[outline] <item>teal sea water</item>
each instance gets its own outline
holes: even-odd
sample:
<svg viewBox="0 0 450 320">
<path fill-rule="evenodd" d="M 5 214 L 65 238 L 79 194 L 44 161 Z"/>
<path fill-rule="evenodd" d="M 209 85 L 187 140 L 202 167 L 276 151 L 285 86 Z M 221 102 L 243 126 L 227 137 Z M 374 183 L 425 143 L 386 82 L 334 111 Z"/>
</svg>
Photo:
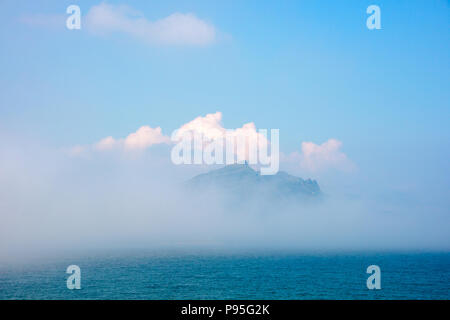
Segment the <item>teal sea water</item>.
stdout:
<svg viewBox="0 0 450 320">
<path fill-rule="evenodd" d="M 73 259 L 63 259 L 36 264 L 0 266 L 0 299 L 450 299 L 450 253 L 393 254 L 260 254 L 219 255 L 205 254 L 167 254 L 129 253 L 123 254 L 95 256 Z M 81 290 L 69 290 L 66 286 L 66 267 L 71 264 L 77 264 L 81 269 Z M 366 268 L 373 264 L 381 267 L 381 290 L 368 290 L 366 286 L 367 277 Z"/>
</svg>

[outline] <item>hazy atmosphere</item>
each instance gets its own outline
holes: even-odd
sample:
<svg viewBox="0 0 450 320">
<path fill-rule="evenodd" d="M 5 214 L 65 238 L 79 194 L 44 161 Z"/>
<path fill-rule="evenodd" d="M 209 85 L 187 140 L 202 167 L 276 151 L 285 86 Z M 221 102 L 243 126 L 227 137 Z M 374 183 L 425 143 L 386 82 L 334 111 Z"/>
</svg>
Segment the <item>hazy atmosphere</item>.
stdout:
<svg viewBox="0 0 450 320">
<path fill-rule="evenodd" d="M 323 8 L 315 1 L 286 1 L 269 3 L 258 1 L 147 1 L 40 1 L 0 2 L 0 263 L 39 256 L 108 249 L 179 249 L 297 251 L 436 251 L 450 251 L 450 75 L 449 44 L 450 10 L 448 1 L 380 1 L 382 29 L 370 31 L 366 26 L 368 1 L 346 1 L 346 7 L 329 0 Z M 246 136 L 261 142 L 260 129 L 279 129 L 279 172 L 314 181 L 320 186 L 321 196 L 312 201 L 262 199 L 240 191 L 240 201 L 234 204 L 221 188 L 193 189 L 186 184 L 192 177 L 222 168 L 225 164 L 174 164 L 171 157 L 174 130 L 203 135 L 209 144 L 226 131 L 235 137 Z M 68 29 L 66 8 L 73 3 L 81 7 L 81 29 Z M 264 141 L 273 148 L 274 140 Z M 241 158 L 248 159 L 247 148 Z"/>
</svg>

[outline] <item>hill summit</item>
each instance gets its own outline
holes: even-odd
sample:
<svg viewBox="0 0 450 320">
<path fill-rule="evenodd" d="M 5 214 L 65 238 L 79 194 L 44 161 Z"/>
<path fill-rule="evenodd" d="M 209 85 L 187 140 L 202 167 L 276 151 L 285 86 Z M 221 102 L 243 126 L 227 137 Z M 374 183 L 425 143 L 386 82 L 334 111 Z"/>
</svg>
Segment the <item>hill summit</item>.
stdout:
<svg viewBox="0 0 450 320">
<path fill-rule="evenodd" d="M 209 189 L 215 189 L 220 191 L 243 196 L 247 195 L 252 196 L 257 196 L 285 198 L 315 198 L 322 194 L 318 183 L 314 180 L 309 179 L 305 180 L 301 178 L 293 176 L 285 172 L 279 172 L 274 175 L 262 175 L 246 164 L 234 164 L 196 176 L 188 181 L 188 186 L 194 191 Z"/>
</svg>

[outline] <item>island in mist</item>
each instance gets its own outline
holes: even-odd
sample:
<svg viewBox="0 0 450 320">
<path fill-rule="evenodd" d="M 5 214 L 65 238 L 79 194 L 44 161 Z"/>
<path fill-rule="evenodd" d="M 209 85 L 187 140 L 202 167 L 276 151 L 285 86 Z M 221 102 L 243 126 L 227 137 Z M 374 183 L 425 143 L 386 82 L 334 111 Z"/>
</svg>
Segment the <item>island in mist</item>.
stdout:
<svg viewBox="0 0 450 320">
<path fill-rule="evenodd" d="M 190 192 L 202 193 L 210 191 L 216 192 L 229 199 L 242 201 L 249 200 L 254 200 L 275 202 L 282 201 L 299 201 L 301 202 L 315 200 L 322 198 L 323 194 L 316 180 L 300 178 L 281 171 L 274 175 L 263 175 L 248 165 L 248 163 L 230 165 L 198 175 L 189 180 L 186 184 Z"/>
</svg>

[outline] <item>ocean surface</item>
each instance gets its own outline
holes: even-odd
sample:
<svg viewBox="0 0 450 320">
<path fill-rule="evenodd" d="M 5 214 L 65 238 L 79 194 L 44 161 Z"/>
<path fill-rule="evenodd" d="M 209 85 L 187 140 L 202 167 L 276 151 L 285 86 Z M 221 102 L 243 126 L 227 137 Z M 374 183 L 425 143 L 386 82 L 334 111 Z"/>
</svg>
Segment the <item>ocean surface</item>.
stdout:
<svg viewBox="0 0 450 320">
<path fill-rule="evenodd" d="M 92 255 L 71 259 L 59 259 L 38 263 L 0 265 L 0 299 L 450 299 L 450 253 L 326 254 L 183 254 L 131 252 L 119 254 Z M 68 290 L 66 284 L 67 277 L 66 268 L 72 264 L 78 265 L 81 270 L 81 290 Z M 381 290 L 368 290 L 366 283 L 368 276 L 366 270 L 369 265 L 378 265 L 381 269 Z"/>
</svg>

